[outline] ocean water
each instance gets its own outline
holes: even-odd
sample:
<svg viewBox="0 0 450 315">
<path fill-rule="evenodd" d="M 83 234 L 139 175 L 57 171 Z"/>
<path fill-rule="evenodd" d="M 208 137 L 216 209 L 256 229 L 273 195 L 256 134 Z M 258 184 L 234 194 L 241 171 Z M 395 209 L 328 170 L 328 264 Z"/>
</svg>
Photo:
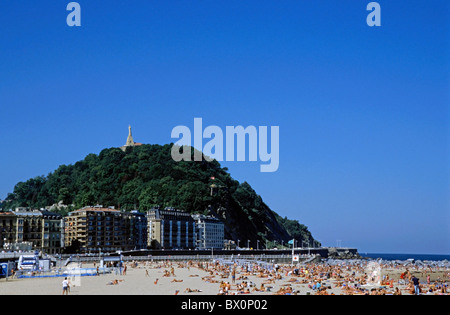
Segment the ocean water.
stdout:
<svg viewBox="0 0 450 315">
<path fill-rule="evenodd" d="M 362 257 L 366 257 L 376 259 L 380 258 L 384 260 L 403 260 L 412 259 L 424 261 L 426 260 L 431 261 L 439 261 L 446 260 L 450 261 L 450 255 L 427 254 L 404 254 L 382 253 L 359 253 Z"/>
</svg>

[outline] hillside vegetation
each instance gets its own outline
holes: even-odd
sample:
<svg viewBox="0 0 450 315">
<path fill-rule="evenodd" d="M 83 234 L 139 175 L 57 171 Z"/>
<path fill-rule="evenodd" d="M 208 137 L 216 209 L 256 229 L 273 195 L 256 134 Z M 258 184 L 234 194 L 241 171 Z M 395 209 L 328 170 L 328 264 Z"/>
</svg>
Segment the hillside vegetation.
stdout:
<svg viewBox="0 0 450 315">
<path fill-rule="evenodd" d="M 175 162 L 170 155 L 172 144 L 162 145 L 144 145 L 128 149 L 124 152 L 118 148 L 105 149 L 98 154 L 90 154 L 83 160 L 71 165 L 63 165 L 46 176 L 40 176 L 17 184 L 12 192 L 7 197 L 2 209 L 13 209 L 17 207 L 41 208 L 61 202 L 66 205 L 74 204 L 73 208 L 99 204 L 106 207 L 111 206 L 124 210 L 138 209 L 143 212 L 156 206 L 177 208 L 188 212 L 214 215 L 225 223 L 226 239 L 241 240 L 244 245 L 248 239 L 254 248 L 257 241 L 288 241 L 292 239 L 315 242 L 307 227 L 296 221 L 281 217 L 269 208 L 247 182 L 240 183 L 232 178 L 226 168 L 222 168 L 217 161 L 207 162 Z M 62 211 L 68 212 L 71 208 Z"/>
</svg>

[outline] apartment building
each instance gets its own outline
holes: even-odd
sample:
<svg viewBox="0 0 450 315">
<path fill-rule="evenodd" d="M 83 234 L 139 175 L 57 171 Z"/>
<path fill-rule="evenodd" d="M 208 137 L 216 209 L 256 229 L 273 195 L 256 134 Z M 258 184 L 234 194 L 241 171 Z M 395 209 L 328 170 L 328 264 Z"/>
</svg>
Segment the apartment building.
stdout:
<svg viewBox="0 0 450 315">
<path fill-rule="evenodd" d="M 9 248 L 13 248 L 23 243 L 31 243 L 31 248 L 49 254 L 57 254 L 61 253 L 61 238 L 62 216 L 58 214 L 42 210 L 31 210 L 24 208 L 17 208 L 16 211 L 6 212 L 0 213 L 0 243 L 2 248 L 6 246 Z"/>
<path fill-rule="evenodd" d="M 196 244 L 198 249 L 212 249 L 210 248 L 218 249 L 222 249 L 224 246 L 224 223 L 216 218 L 211 216 L 199 215 L 193 215 L 193 219 L 195 220 L 196 224 L 196 236 L 197 234 Z"/>
<path fill-rule="evenodd" d="M 223 222 L 211 216 L 199 215 L 192 215 L 186 212 L 170 208 L 163 209 L 165 210 L 153 209 L 147 212 L 148 232 L 148 247 L 156 249 L 166 248 L 167 249 L 209 249 L 213 248 L 222 249 L 224 246 L 224 236 L 225 230 Z"/>
<path fill-rule="evenodd" d="M 138 212 L 122 212 L 113 208 L 105 208 L 101 206 L 87 207 L 69 213 L 65 220 L 65 246 L 70 247 L 76 244 L 81 252 L 89 253 L 112 252 L 122 250 L 130 250 L 146 248 L 147 236 L 146 230 L 147 224 L 145 215 Z"/>
<path fill-rule="evenodd" d="M 192 249 L 196 247 L 196 228 L 195 221 L 190 214 L 182 211 L 171 208 L 167 208 L 165 209 L 152 209 L 147 212 L 148 232 L 148 247 L 156 249 Z"/>
<path fill-rule="evenodd" d="M 141 213 L 137 210 L 130 211 L 132 212 L 122 214 L 125 216 L 126 230 L 129 238 L 131 242 L 132 249 L 134 250 L 147 249 L 147 239 L 148 235 L 147 230 L 147 217 L 145 213 Z"/>
<path fill-rule="evenodd" d="M 64 245 L 62 241 L 62 229 L 64 225 L 64 221 L 62 215 L 58 214 L 48 211 L 41 211 L 43 220 L 42 229 L 42 242 L 41 251 L 42 251 L 48 254 L 60 254 Z"/>
<path fill-rule="evenodd" d="M 17 216 L 12 212 L 0 212 L 0 249 L 4 248 L 6 243 L 7 244 L 15 243 L 17 239 L 18 228 L 17 225 Z"/>
</svg>

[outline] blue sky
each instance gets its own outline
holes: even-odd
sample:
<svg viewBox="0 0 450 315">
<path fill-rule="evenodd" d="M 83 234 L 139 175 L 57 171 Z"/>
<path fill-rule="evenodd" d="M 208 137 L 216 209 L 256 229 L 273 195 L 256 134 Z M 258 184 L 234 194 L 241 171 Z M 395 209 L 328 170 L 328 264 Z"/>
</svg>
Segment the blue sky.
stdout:
<svg viewBox="0 0 450 315">
<path fill-rule="evenodd" d="M 71 164 L 103 149 L 124 145 L 130 123 L 136 141 L 155 144 L 175 142 L 170 137 L 172 129 L 179 125 L 193 126 L 194 117 L 202 117 L 204 126 L 280 126 L 280 167 L 276 173 L 259 173 L 259 162 L 223 162 L 233 177 L 250 183 L 268 205 L 280 215 L 299 220 L 326 246 L 335 246 L 337 241 L 365 252 L 450 254 L 449 145 L 449 4 L 447 0 L 380 1 L 382 27 L 368 27 L 366 23 L 368 0 L 238 1 L 81 1 L 81 27 L 69 27 L 66 23 L 68 1 L 0 1 L 0 196 L 4 199 L 17 182 L 49 173 L 62 164 Z"/>
</svg>

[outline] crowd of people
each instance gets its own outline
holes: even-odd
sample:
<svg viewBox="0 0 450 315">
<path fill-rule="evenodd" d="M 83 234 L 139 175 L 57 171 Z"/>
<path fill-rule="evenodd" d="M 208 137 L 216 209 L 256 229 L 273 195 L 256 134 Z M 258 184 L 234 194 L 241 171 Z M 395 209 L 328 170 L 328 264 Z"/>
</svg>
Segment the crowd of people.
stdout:
<svg viewBox="0 0 450 315">
<path fill-rule="evenodd" d="M 195 267 L 210 274 L 201 279 L 206 282 L 219 284 L 219 295 L 235 294 L 250 294 L 256 292 L 265 292 L 269 294 L 286 295 L 300 294 L 302 284 L 307 289 L 306 294 L 325 295 L 341 294 L 346 295 L 382 295 L 425 294 L 448 295 L 447 283 L 450 279 L 450 273 L 447 269 L 443 271 L 432 267 L 423 268 L 413 267 L 414 270 L 400 265 L 395 266 L 379 264 L 379 273 L 374 276 L 367 267 L 367 262 L 362 262 L 349 264 L 345 263 L 334 265 L 327 264 L 326 262 L 295 266 L 287 264 L 283 265 L 276 264 L 241 262 L 230 263 L 217 260 L 213 262 L 194 262 L 178 263 L 178 268 Z M 396 280 L 389 272 L 401 268 L 405 269 Z M 432 282 L 431 276 L 439 271 L 443 277 L 437 275 Z M 422 282 L 418 279 L 419 275 L 427 280 Z M 250 279 L 260 279 L 259 285 Z M 278 288 L 274 290 L 276 283 Z"/>
<path fill-rule="evenodd" d="M 407 267 L 399 265 L 381 264 L 376 265 L 377 269 L 369 268 L 367 261 L 362 261 L 349 263 L 344 261 L 338 264 L 330 264 L 325 261 L 320 263 L 299 264 L 295 265 L 245 261 L 225 261 L 221 260 L 209 261 L 192 261 L 172 262 L 167 260 L 156 262 L 147 261 L 128 263 L 132 269 L 145 269 L 145 277 L 150 277 L 149 269 L 161 269 L 162 277 L 171 279 L 170 283 L 182 283 L 183 279 L 177 278 L 176 270 L 181 268 L 189 270 L 189 277 L 198 277 L 202 274 L 201 280 L 206 283 L 219 285 L 217 294 L 223 295 L 257 294 L 294 295 L 302 294 L 311 295 L 411 295 L 431 294 L 436 295 L 449 295 L 447 284 L 450 280 L 450 270 L 436 267 Z M 202 288 L 193 288 L 187 287 L 183 293 L 195 293 L 202 292 Z M 125 277 L 127 268 L 125 264 L 121 275 Z M 116 285 L 124 280 L 118 280 L 107 284 Z M 159 278 L 155 278 L 154 285 L 158 284 Z M 67 293 L 70 289 L 65 288 L 63 293 Z M 63 282 L 63 288 L 67 287 L 67 283 Z M 181 291 L 177 290 L 176 295 Z"/>
</svg>

